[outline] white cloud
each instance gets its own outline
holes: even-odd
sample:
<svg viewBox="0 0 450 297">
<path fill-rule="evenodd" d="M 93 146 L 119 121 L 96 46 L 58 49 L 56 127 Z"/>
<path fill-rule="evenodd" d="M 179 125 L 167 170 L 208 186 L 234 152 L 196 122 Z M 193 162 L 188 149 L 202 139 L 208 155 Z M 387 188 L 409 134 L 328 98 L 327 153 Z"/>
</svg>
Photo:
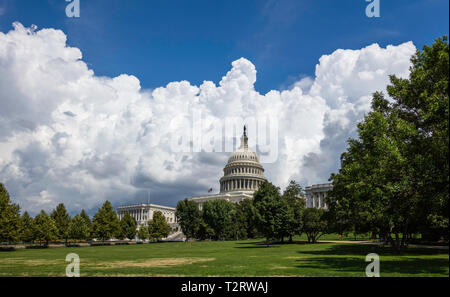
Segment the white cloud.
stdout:
<svg viewBox="0 0 450 297">
<path fill-rule="evenodd" d="M 216 188 L 227 158 L 225 153 L 192 153 L 174 152 L 171 147 L 174 134 L 187 135 L 192 132 L 188 124 L 192 123 L 194 111 L 201 112 L 205 122 L 223 121 L 228 117 L 271 116 L 279 119 L 279 153 L 277 162 L 265 165 L 267 178 L 282 187 L 292 178 L 305 183 L 325 182 L 331 171 L 336 171 L 336 162 L 345 145 L 346 138 L 353 133 L 355 124 L 369 108 L 370 94 L 377 90 L 384 90 L 388 80 L 387 74 L 407 76 L 410 57 L 416 49 L 411 42 L 384 49 L 375 44 L 360 50 L 339 50 L 321 58 L 316 69 L 316 77 L 301 80 L 289 90 L 281 91 L 273 90 L 264 95 L 254 89 L 257 73 L 254 65 L 244 58 L 234 61 L 231 69 L 217 85 L 209 80 L 197 87 L 186 81 L 174 82 L 153 90 L 142 90 L 138 78 L 124 74 L 114 78 L 96 76 L 83 61 L 80 49 L 67 46 L 65 34 L 60 30 L 25 28 L 16 22 L 13 30 L 0 36 L 0 181 L 4 182 L 15 200 L 25 209 L 36 212 L 42 208 L 49 209 L 63 201 L 71 211 L 96 208 L 107 198 L 117 205 L 146 199 L 146 188 L 152 188 L 152 202 L 172 205 L 189 195 L 203 193 L 212 186 Z"/>
</svg>

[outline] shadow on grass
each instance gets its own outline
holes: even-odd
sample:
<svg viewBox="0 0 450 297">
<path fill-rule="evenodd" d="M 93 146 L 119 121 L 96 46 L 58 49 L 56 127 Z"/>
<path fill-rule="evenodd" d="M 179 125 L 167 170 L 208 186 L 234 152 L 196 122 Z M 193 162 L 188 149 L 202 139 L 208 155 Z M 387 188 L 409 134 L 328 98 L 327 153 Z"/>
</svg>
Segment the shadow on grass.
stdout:
<svg viewBox="0 0 450 297">
<path fill-rule="evenodd" d="M 426 258 L 420 257 L 430 255 L 445 254 L 445 252 L 435 250 L 411 248 L 401 255 L 392 254 L 390 247 L 386 246 L 335 244 L 324 250 L 297 251 L 301 254 L 305 255 L 305 258 L 297 260 L 298 268 L 319 268 L 331 271 L 348 272 L 361 273 L 361 276 L 365 276 L 365 268 L 369 263 L 365 261 L 365 256 L 370 253 L 377 253 L 380 257 L 380 268 L 381 276 L 385 273 L 396 273 L 413 276 L 419 274 L 435 274 L 448 275 L 449 262 L 448 258 Z"/>
<path fill-rule="evenodd" d="M 302 241 L 284 242 L 272 242 L 266 243 L 266 241 L 261 241 L 255 242 L 257 241 L 254 241 L 250 242 L 238 242 L 235 244 L 240 245 L 252 245 L 250 246 L 239 246 L 234 248 L 252 248 L 273 247 L 280 247 L 284 245 L 304 245 L 311 244 L 306 241 Z M 327 243 L 318 242 L 313 245 L 318 245 L 325 244 Z"/>
</svg>

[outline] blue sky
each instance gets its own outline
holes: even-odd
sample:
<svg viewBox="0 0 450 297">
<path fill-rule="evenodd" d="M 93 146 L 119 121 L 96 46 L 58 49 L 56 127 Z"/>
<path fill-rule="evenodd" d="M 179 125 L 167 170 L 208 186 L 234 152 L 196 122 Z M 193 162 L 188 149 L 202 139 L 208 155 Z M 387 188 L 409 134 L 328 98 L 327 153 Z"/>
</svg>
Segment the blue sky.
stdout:
<svg viewBox="0 0 450 297">
<path fill-rule="evenodd" d="M 256 67 L 258 74 L 255 86 L 262 94 L 272 89 L 284 89 L 303 76 L 313 76 L 317 62 L 321 55 L 328 54 L 339 48 L 357 49 L 376 42 L 383 47 L 389 44 L 397 44 L 411 40 L 419 48 L 448 32 L 449 17 L 449 0 L 381 0 L 381 18 L 367 18 L 364 14 L 368 3 L 363 0 L 272 1 L 252 0 L 213 1 L 209 0 L 175 1 L 159 0 L 153 1 L 81 0 L 81 18 L 71 20 L 65 16 L 65 0 L 0 0 L 3 13 L 0 17 L 0 32 L 10 31 L 12 22 L 19 21 L 25 26 L 36 25 L 40 28 L 50 27 L 61 29 L 68 35 L 68 43 L 82 50 L 84 60 L 97 75 L 116 76 L 122 73 L 133 74 L 139 78 L 144 89 L 163 86 L 172 81 L 187 80 L 199 86 L 204 80 L 211 80 L 217 83 L 230 67 L 231 62 L 241 57 L 249 59 Z"/>
<path fill-rule="evenodd" d="M 449 0 L 381 0 L 381 18 L 367 18 L 365 12 L 368 2 L 361 0 L 268 1 L 258 0 L 196 1 L 81 0 L 81 18 L 68 18 L 65 13 L 67 2 L 63 0 L 0 0 L 0 178 L 16 202 L 32 213 L 52 209 L 62 201 L 73 214 L 83 208 L 92 213 L 108 198 L 114 206 L 147 201 L 147 190 L 151 189 L 153 203 L 174 206 L 179 200 L 196 195 L 204 195 L 212 187 L 215 194 L 230 152 L 177 150 L 178 135 L 192 136 L 196 112 L 219 126 L 235 118 L 270 119 L 278 133 L 269 140 L 276 160 L 263 162 L 267 179 L 283 189 L 292 179 L 304 186 L 327 182 L 331 174 L 339 169 L 340 156 L 347 146 L 347 138 L 357 137 L 356 125 L 369 110 L 372 92 L 386 90 L 390 73 L 407 79 L 412 55 L 425 44 L 431 45 L 434 39 L 448 33 Z M 210 127 L 206 124 L 201 127 L 202 138 L 210 135 Z M 259 137 L 249 133 L 250 141 Z"/>
</svg>

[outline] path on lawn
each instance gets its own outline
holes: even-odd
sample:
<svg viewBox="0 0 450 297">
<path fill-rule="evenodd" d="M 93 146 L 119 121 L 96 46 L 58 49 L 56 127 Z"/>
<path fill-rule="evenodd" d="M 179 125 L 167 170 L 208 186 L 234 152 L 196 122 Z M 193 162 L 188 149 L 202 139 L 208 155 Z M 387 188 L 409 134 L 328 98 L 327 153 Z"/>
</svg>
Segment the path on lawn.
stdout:
<svg viewBox="0 0 450 297">
<path fill-rule="evenodd" d="M 329 240 L 320 240 L 317 242 L 326 243 L 339 243 L 356 244 L 360 244 L 379 245 L 384 245 L 384 243 L 376 241 L 353 241 L 339 240 L 335 241 Z M 409 244 L 408 247 L 427 248 L 434 249 L 449 250 L 449 246 L 445 246 L 427 245 L 413 244 Z"/>
</svg>

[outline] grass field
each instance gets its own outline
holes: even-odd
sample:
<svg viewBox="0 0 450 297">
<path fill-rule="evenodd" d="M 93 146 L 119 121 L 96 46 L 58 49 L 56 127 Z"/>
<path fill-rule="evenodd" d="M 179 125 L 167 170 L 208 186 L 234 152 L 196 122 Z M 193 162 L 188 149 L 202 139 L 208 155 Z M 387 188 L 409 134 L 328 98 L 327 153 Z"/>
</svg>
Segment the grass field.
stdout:
<svg viewBox="0 0 450 297">
<path fill-rule="evenodd" d="M 69 248 L 34 249 L 0 252 L 0 276 L 65 276 L 65 258 L 68 253 L 77 253 L 81 258 L 80 271 L 82 276 L 354 276 L 361 277 L 365 276 L 365 256 L 369 253 L 376 253 L 380 255 L 380 268 L 381 276 L 449 276 L 449 255 L 447 251 L 429 249 L 409 248 L 404 255 L 392 255 L 389 247 L 343 243 L 328 243 L 308 244 L 301 242 L 290 244 L 273 244 L 268 247 L 259 240 L 247 240 L 245 241 L 208 242 L 175 242 L 134 245 L 108 246 Z"/>
</svg>

